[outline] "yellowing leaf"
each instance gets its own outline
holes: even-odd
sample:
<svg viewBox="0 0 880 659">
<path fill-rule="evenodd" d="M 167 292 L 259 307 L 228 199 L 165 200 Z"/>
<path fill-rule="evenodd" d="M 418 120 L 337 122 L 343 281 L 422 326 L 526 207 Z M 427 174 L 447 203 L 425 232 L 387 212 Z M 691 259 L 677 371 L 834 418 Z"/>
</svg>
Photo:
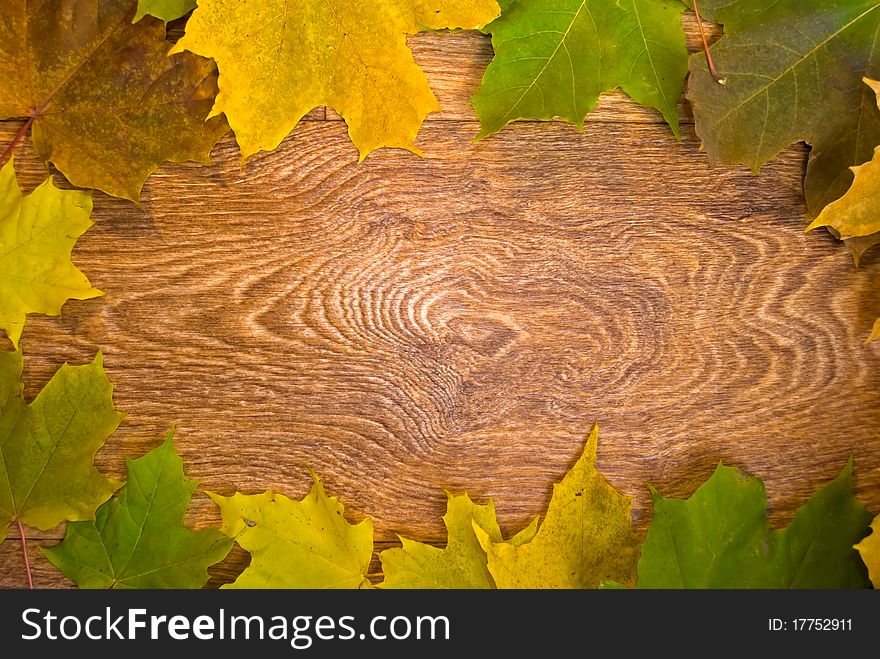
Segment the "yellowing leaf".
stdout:
<svg viewBox="0 0 880 659">
<path fill-rule="evenodd" d="M 687 69 L 687 52 L 680 18 L 685 6 L 677 0 L 511 0 L 504 4 L 501 17 L 486 28 L 492 35 L 494 57 L 472 102 L 481 121 L 480 138 L 497 132 L 508 123 L 520 119 L 551 119 L 557 116 L 582 127 L 585 117 L 596 105 L 600 94 L 619 86 L 641 104 L 658 109 L 678 137 L 679 130 L 677 107 Z"/>
<path fill-rule="evenodd" d="M 93 223 L 90 219 L 92 204 L 89 192 L 61 191 L 48 179 L 29 195 L 23 196 L 17 184 L 12 160 L 0 170 L 0 329 L 4 330 L 17 349 L 28 312 L 59 316 L 63 304 L 69 299 L 85 300 L 102 295 L 72 263 L 70 259 L 72 249 L 77 240 Z"/>
<path fill-rule="evenodd" d="M 699 9 L 704 18 L 724 25 L 725 36 L 711 48 L 713 59 L 726 84 L 721 86 L 710 75 L 704 53 L 693 54 L 690 63 L 691 77 L 687 94 L 692 103 L 697 131 L 712 163 L 742 163 L 756 170 L 789 145 L 803 140 L 812 146 L 803 187 L 810 217 L 815 217 L 827 204 L 843 195 L 852 180 L 849 168 L 869 160 L 873 150 L 880 142 L 880 113 L 869 90 L 862 82 L 862 78 L 880 76 L 880 3 L 875 0 L 774 0 L 700 0 Z"/>
<path fill-rule="evenodd" d="M 875 323 L 873 327 L 872 331 L 866 342 L 866 343 L 870 343 L 880 338 L 880 318 Z"/>
<path fill-rule="evenodd" d="M 851 168 L 855 178 L 849 190 L 840 198 L 826 206 L 815 220 L 807 227 L 807 231 L 820 227 L 829 227 L 834 235 L 845 241 L 853 253 L 857 265 L 862 253 L 877 243 L 880 238 L 880 145 L 875 150 L 872 160 L 862 165 Z M 870 343 L 880 337 L 880 320 L 878 318 L 866 343 Z"/>
<path fill-rule="evenodd" d="M 820 227 L 828 227 L 832 234 L 844 241 L 852 252 L 857 266 L 863 253 L 880 241 L 880 145 L 874 151 L 873 159 L 862 165 L 851 167 L 854 177 L 852 184 L 843 196 L 826 206 L 815 220 L 807 227 L 807 231 Z M 873 330 L 866 343 L 870 343 L 880 337 L 880 319 L 875 324 Z M 876 94 L 880 93 L 880 83 L 865 77 L 864 81 Z M 876 100 L 880 107 L 880 95 Z"/>
<path fill-rule="evenodd" d="M 448 534 L 447 546 L 443 549 L 400 537 L 402 547 L 382 551 L 380 557 L 385 577 L 381 587 L 388 588 L 470 588 L 494 588 L 495 584 L 488 570 L 486 554 L 481 547 L 474 530 L 476 524 L 493 542 L 502 542 L 501 531 L 496 520 L 494 504 L 491 500 L 485 505 L 475 504 L 467 494 L 456 496 L 448 493 L 447 511 L 443 518 Z M 537 520 L 510 541 L 516 545 L 532 540 L 537 528 Z"/>
<path fill-rule="evenodd" d="M 810 225 L 807 230 L 823 226 L 829 227 L 833 235 L 845 241 L 853 255 L 857 267 L 862 254 L 880 241 L 880 204 L 877 200 L 877 196 L 880 191 L 880 147 L 876 147 L 871 161 L 862 165 L 851 167 L 854 177 L 853 183 L 842 197 L 826 206 L 819 215 Z M 880 94 L 880 82 L 867 78 L 863 78 L 864 83 L 870 87 L 876 95 Z M 868 342 L 876 339 L 880 326 L 876 326 Z M 876 102 L 880 108 L 880 95 Z"/>
<path fill-rule="evenodd" d="M 220 89 L 212 114 L 225 113 L 245 158 L 259 151 L 275 149 L 305 114 L 316 106 L 329 105 L 344 117 L 361 158 L 382 147 L 398 147 L 418 153 L 413 141 L 426 115 L 441 109 L 406 44 L 406 36 L 422 29 L 480 28 L 500 13 L 495 0 L 373 0 L 364 3 L 345 0 L 299 0 L 295 2 L 220 0 L 201 0 L 187 24 L 186 33 L 173 52 L 188 50 L 215 59 L 220 71 Z"/>
<path fill-rule="evenodd" d="M 489 570 L 498 588 L 597 588 L 602 582 L 613 581 L 626 585 L 635 584 L 639 545 L 631 525 L 631 501 L 611 488 L 595 467 L 599 427 L 594 427 L 581 457 L 560 483 L 554 484 L 552 497 L 545 517 L 531 542 L 517 546 L 511 542 L 495 542 L 485 530 L 475 525 L 475 531 L 482 547 L 487 553 Z"/>
<path fill-rule="evenodd" d="M 873 234 L 869 236 L 845 239 L 846 246 L 852 254 L 855 266 L 858 267 L 861 259 L 864 254 L 880 242 L 880 234 Z"/>
<path fill-rule="evenodd" d="M 251 563 L 229 588 L 363 588 L 372 586 L 367 577 L 373 546 L 371 520 L 367 519 L 355 525 L 348 524 L 343 515 L 344 509 L 335 497 L 327 497 L 320 479 L 314 477 L 313 488 L 302 501 L 294 501 L 282 495 L 271 492 L 255 495 L 234 494 L 231 498 L 209 493 L 220 508 L 223 520 L 222 531 L 251 554 Z"/>
<path fill-rule="evenodd" d="M 62 366 L 31 404 L 26 404 L 22 396 L 23 386 L 21 382 L 22 357 L 20 352 L 12 353 L 0 351 L 0 541 L 5 538 L 11 522 L 17 520 L 40 529 L 50 529 L 65 520 L 83 520 L 93 518 L 97 508 L 113 494 L 119 484 L 102 476 L 92 464 L 96 453 L 124 416 L 115 411 L 112 402 L 112 387 L 104 372 L 100 352 L 91 364 L 83 366 Z"/>
<path fill-rule="evenodd" d="M 880 146 L 875 151 L 872 160 L 862 165 L 851 168 L 855 178 L 849 189 L 842 197 L 825 207 L 818 217 L 808 226 L 807 231 L 820 227 L 832 227 L 838 234 L 841 239 L 866 236 L 880 232 Z"/>
<path fill-rule="evenodd" d="M 864 563 L 868 570 L 869 577 L 875 588 L 880 588 L 880 514 L 871 523 L 872 532 L 858 543 L 854 546 L 859 552 Z"/>
<path fill-rule="evenodd" d="M 146 15 L 150 15 L 161 19 L 167 22 L 181 17 L 196 7 L 196 0 L 138 0 L 137 12 L 132 22 L 137 22 Z"/>
<path fill-rule="evenodd" d="M 215 528 L 195 531 L 183 527 L 183 519 L 197 483 L 185 476 L 181 459 L 174 448 L 172 430 L 161 445 L 140 458 L 127 461 L 128 479 L 117 495 L 98 509 L 94 521 L 69 522 L 64 540 L 57 546 L 43 551 L 50 561 L 81 588 L 201 588 L 208 578 L 207 568 L 226 557 L 233 543 Z"/>
<path fill-rule="evenodd" d="M 31 138 L 39 157 L 53 163 L 72 183 L 80 187 L 96 188 L 115 196 L 136 200 L 146 179 L 163 161 L 208 160 L 211 148 L 228 127 L 220 118 L 206 122 L 216 91 L 216 73 L 212 62 L 187 54 L 169 57 L 164 22 L 149 17 L 132 24 L 138 0 L 0 0 L 0 119 L 21 119 L 32 126 Z"/>
</svg>

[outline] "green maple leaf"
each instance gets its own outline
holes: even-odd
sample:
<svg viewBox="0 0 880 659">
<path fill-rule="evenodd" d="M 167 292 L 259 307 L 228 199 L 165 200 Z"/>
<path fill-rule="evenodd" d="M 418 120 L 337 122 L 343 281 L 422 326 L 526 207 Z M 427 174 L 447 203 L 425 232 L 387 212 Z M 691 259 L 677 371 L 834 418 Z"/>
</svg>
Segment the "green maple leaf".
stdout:
<svg viewBox="0 0 880 659">
<path fill-rule="evenodd" d="M 560 483 L 554 484 L 552 497 L 545 517 L 531 541 L 524 544 L 494 541 L 486 531 L 475 525 L 474 529 L 482 547 L 487 553 L 489 570 L 498 588 L 594 588 L 607 580 L 629 585 L 635 582 L 639 546 L 631 525 L 631 501 L 612 488 L 596 469 L 598 427 L 594 427 L 581 457 Z"/>
<path fill-rule="evenodd" d="M 805 505 L 798 509 L 790 526 L 782 531 L 771 530 L 767 519 L 764 486 L 760 480 L 742 475 L 734 468 L 719 465 L 714 474 L 687 500 L 666 499 L 653 489 L 654 512 L 639 562 L 639 588 L 859 588 L 867 586 L 867 574 L 853 547 L 865 534 L 872 518 L 852 494 L 852 465 L 850 461 L 837 478 L 813 495 Z"/>
<path fill-rule="evenodd" d="M 167 22 L 182 17 L 196 7 L 196 0 L 138 0 L 137 12 L 133 20 L 135 23 L 148 14 Z"/>
<path fill-rule="evenodd" d="M 93 518 L 96 510 L 120 485 L 102 476 L 92 465 L 95 454 L 117 427 L 124 415 L 115 411 L 112 401 L 112 387 L 104 372 L 100 352 L 91 364 L 83 366 L 62 366 L 31 404 L 25 404 L 21 380 L 22 354 L 0 351 L 0 541 L 6 537 L 10 523 L 18 519 L 29 526 L 45 530 L 53 528 L 64 520 L 81 520 Z"/>
<path fill-rule="evenodd" d="M 193 531 L 183 526 L 184 517 L 197 483 L 186 477 L 181 459 L 174 448 L 171 431 L 162 445 L 140 458 L 127 461 L 128 478 L 118 495 L 98 509 L 95 521 L 69 522 L 65 539 L 57 546 L 43 551 L 50 561 L 81 588 L 201 588 L 208 579 L 207 568 L 225 558 L 233 543 L 216 529 Z"/>
<path fill-rule="evenodd" d="M 205 121 L 216 93 L 216 73 L 212 62 L 189 54 L 167 57 L 170 45 L 165 39 L 165 24 L 151 17 L 132 23 L 138 0 L 46 0 L 37 4 L 26 0 L 0 0 L 0 119 L 25 119 L 38 156 L 52 163 L 76 186 L 103 190 L 109 194 L 137 201 L 146 178 L 164 161 L 195 160 L 208 163 L 211 148 L 227 129 L 221 118 Z"/>
<path fill-rule="evenodd" d="M 720 86 L 709 73 L 704 53 L 693 54 L 690 63 L 691 78 L 687 96 L 692 102 L 697 131 L 712 163 L 742 163 L 756 171 L 787 146 L 803 140 L 812 146 L 804 186 L 809 215 L 813 218 L 828 204 L 843 195 L 853 178 L 848 168 L 870 160 L 874 147 L 880 144 L 880 112 L 869 89 L 862 84 L 862 76 L 876 78 L 880 72 L 880 3 L 875 0 L 841 0 L 833 2 L 806 2 L 802 0 L 700 0 L 699 7 L 703 17 L 724 25 L 724 37 L 710 49 L 718 71 L 727 83 Z"/>
<path fill-rule="evenodd" d="M 551 119 L 558 116 L 582 128 L 586 114 L 594 109 L 601 94 L 619 86 L 640 104 L 660 110 L 675 134 L 679 135 L 677 107 L 687 69 L 685 38 L 680 21 L 684 6 L 677 0 L 509 0 L 504 5 L 502 15 L 485 30 L 491 33 L 495 55 L 472 102 L 482 126 L 478 139 L 500 131 L 509 122 L 521 119 Z"/>
<path fill-rule="evenodd" d="M 373 549 L 373 529 L 371 519 L 366 519 L 355 525 L 349 524 L 344 517 L 344 507 L 336 498 L 327 496 L 320 480 L 314 475 L 312 490 L 302 501 L 295 501 L 271 491 L 255 495 L 234 494 L 231 498 L 209 493 L 220 508 L 223 520 L 222 531 L 251 554 L 251 563 L 234 583 L 223 586 L 234 588 L 371 588 L 367 575 Z"/>
<path fill-rule="evenodd" d="M 70 259 L 72 249 L 79 237 L 94 224 L 90 219 L 92 205 L 90 193 L 75 191 L 60 191 L 49 178 L 28 196 L 23 196 L 17 183 L 12 160 L 0 170 L 0 329 L 4 330 L 17 349 L 28 312 L 60 316 L 62 305 L 69 299 L 85 300 L 101 296 L 102 292 L 91 287 L 88 278 L 73 265 Z"/>
<path fill-rule="evenodd" d="M 487 566 L 487 558 L 474 531 L 475 524 L 494 542 L 502 542 L 502 534 L 497 522 L 493 501 L 483 505 L 474 503 L 467 494 L 457 496 L 447 493 L 447 511 L 443 518 L 448 534 L 447 546 L 443 549 L 400 537 L 402 547 L 385 550 L 379 554 L 384 574 L 383 588 L 464 588 L 471 589 L 496 587 Z M 509 542 L 516 546 L 532 540 L 537 528 L 537 518 L 534 522 Z"/>
<path fill-rule="evenodd" d="M 350 136 L 362 158 L 380 147 L 397 147 L 419 153 L 413 142 L 425 116 L 440 109 L 424 74 L 413 59 L 405 37 L 422 29 L 479 28 L 499 15 L 496 0 L 373 0 L 364 3 L 345 0 L 302 0 L 282 3 L 271 0 L 201 0 L 187 24 L 186 33 L 175 48 L 175 53 L 186 49 L 214 59 L 220 70 L 219 93 L 212 114 L 225 113 L 245 158 L 261 150 L 274 150 L 305 114 L 319 105 L 332 106 L 347 122 Z"/>
</svg>

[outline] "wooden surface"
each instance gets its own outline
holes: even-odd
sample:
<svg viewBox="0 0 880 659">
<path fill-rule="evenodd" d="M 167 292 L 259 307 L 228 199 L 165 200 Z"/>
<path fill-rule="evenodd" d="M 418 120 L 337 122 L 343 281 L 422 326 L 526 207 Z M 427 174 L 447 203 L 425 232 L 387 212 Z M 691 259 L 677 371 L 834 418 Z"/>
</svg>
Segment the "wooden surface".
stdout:
<svg viewBox="0 0 880 659">
<path fill-rule="evenodd" d="M 31 316 L 24 335 L 26 394 L 31 398 L 63 362 L 84 363 L 102 348 L 118 408 L 129 415 L 96 460 L 106 474 L 124 476 L 124 456 L 136 456 L 158 444 L 170 423 L 178 426 L 177 444 L 190 474 L 218 493 L 272 489 L 298 498 L 308 490 L 308 467 L 317 471 L 354 520 L 372 516 L 381 547 L 393 543 L 396 533 L 443 543 L 444 488 L 494 498 L 503 527 L 512 533 L 545 507 L 551 488 L 575 459 L 593 422 L 600 422 L 599 467 L 616 488 L 631 497 L 640 534 L 651 517 L 647 481 L 669 496 L 688 496 L 722 459 L 766 480 L 773 524 L 781 524 L 853 454 L 858 497 L 875 513 L 880 511 L 880 345 L 861 344 L 880 311 L 880 269 L 876 255 L 856 272 L 842 246 L 824 233 L 804 234 L 801 186 L 806 150 L 793 146 L 756 176 L 742 168 L 709 168 L 687 114 L 680 144 L 656 115 L 616 93 L 605 97 L 583 132 L 562 123 L 521 122 L 476 145 L 471 141 L 478 128 L 468 102 L 492 53 L 485 36 L 470 34 L 414 36 L 410 42 L 446 112 L 429 119 L 418 139 L 426 158 L 387 149 L 356 165 L 357 155 L 336 115 L 317 110 L 273 153 L 258 155 L 242 168 L 231 136 L 215 149 L 215 165 L 166 165 L 146 185 L 142 208 L 95 193 L 94 227 L 80 240 L 74 259 L 107 298 L 67 304 L 62 319 Z M 37 586 L 69 585 L 36 550 L 61 538 L 64 528 L 31 534 Z M 13 536 L 0 546 L 0 587 L 24 586 L 19 542 Z M 19 174 L 29 188 L 37 184 L 44 172 L 27 146 L 16 155 Z M 199 494 L 190 513 L 195 526 L 217 521 L 212 503 Z M 233 576 L 248 560 L 239 550 L 216 575 Z M 0 123 L 0 145 L 9 142 L 19 123 Z"/>
</svg>

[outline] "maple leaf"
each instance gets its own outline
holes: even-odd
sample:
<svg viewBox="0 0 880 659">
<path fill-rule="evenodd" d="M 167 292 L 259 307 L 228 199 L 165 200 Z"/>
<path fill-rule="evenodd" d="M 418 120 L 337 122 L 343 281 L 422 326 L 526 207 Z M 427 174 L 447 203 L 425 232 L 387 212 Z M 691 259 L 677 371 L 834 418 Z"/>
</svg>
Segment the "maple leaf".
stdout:
<svg viewBox="0 0 880 659">
<path fill-rule="evenodd" d="M 835 236 L 847 242 L 847 245 L 853 252 L 857 267 L 861 255 L 880 240 L 880 145 L 875 150 L 873 159 L 865 164 L 852 167 L 854 178 L 852 185 L 843 196 L 827 205 L 813 222 L 807 227 L 807 231 L 820 227 L 828 227 Z M 870 343 L 880 338 L 880 320 L 878 318 L 866 343 Z"/>
<path fill-rule="evenodd" d="M 582 456 L 561 481 L 553 486 L 553 492 L 546 514 L 531 542 L 517 546 L 512 542 L 495 542 L 484 529 L 475 524 L 474 530 L 488 558 L 488 568 L 498 588 L 595 588 L 602 582 L 613 581 L 628 585 L 635 582 L 639 545 L 631 525 L 631 501 L 614 490 L 595 467 L 598 436 L 598 425 L 591 433 Z"/>
<path fill-rule="evenodd" d="M 853 547 L 858 550 L 864 563 L 868 570 L 869 577 L 872 583 L 875 588 L 880 588 L 880 514 L 871 522 L 871 534 L 861 540 L 861 541 Z"/>
<path fill-rule="evenodd" d="M 867 163 L 849 168 L 853 173 L 853 181 L 843 196 L 827 205 L 808 227 L 807 231 L 820 227 L 830 227 L 841 240 L 859 237 L 866 237 L 880 232 L 880 145 L 874 149 L 873 158 Z M 863 80 L 877 93 L 880 83 L 868 79 Z"/>
<path fill-rule="evenodd" d="M 734 468 L 720 464 L 712 476 L 687 500 L 664 499 L 653 487 L 654 514 L 647 533 L 638 567 L 638 588 L 857 588 L 867 586 L 865 570 L 852 546 L 863 537 L 871 517 L 852 494 L 852 464 L 851 460 L 838 477 L 813 495 L 796 513 L 789 527 L 781 531 L 771 530 L 767 519 L 764 486 L 760 480 L 742 475 Z"/>
<path fill-rule="evenodd" d="M 509 0 L 503 8 L 502 15 L 485 30 L 491 33 L 495 55 L 472 102 L 482 125 L 478 140 L 499 131 L 509 122 L 521 119 L 551 119 L 558 116 L 582 128 L 587 114 L 595 108 L 600 94 L 619 86 L 641 104 L 660 110 L 678 138 L 679 134 L 677 107 L 687 69 L 687 52 L 680 18 L 685 7 L 677 0 Z"/>
<path fill-rule="evenodd" d="M 487 567 L 487 558 L 474 531 L 474 525 L 479 526 L 492 542 L 502 542 L 502 535 L 496 518 L 494 505 L 491 499 L 484 505 L 474 503 L 467 494 L 457 496 L 447 493 L 447 511 L 443 518 L 448 534 L 448 542 L 444 549 L 400 537 L 402 547 L 385 550 L 379 554 L 384 574 L 383 588 L 466 588 L 471 589 L 496 587 Z M 537 529 L 537 518 L 533 523 L 509 542 L 516 546 L 528 542 L 533 538 Z"/>
<path fill-rule="evenodd" d="M 150 15 L 160 19 L 166 22 L 174 20 L 183 16 L 192 10 L 196 7 L 196 0 L 138 0 L 137 12 L 132 21 L 137 22 L 146 15 Z"/>
<path fill-rule="evenodd" d="M 846 246 L 852 254 L 855 266 L 858 267 L 863 254 L 880 242 L 880 234 L 873 234 L 869 236 L 850 238 L 844 241 Z M 830 230 L 832 234 L 834 230 Z"/>
<path fill-rule="evenodd" d="M 95 454 L 117 427 L 124 415 L 115 411 L 112 401 L 112 386 L 104 373 L 102 354 L 98 354 L 92 363 L 82 366 L 63 365 L 30 404 L 25 403 L 23 396 L 21 352 L 0 352 L 0 541 L 6 537 L 10 523 L 18 520 L 29 526 L 45 530 L 53 528 L 64 520 L 92 519 L 96 510 L 120 485 L 102 476 L 92 464 Z"/>
<path fill-rule="evenodd" d="M 0 0 L 0 119 L 22 118 L 27 120 L 7 154 L 30 127 L 34 146 L 40 158 L 52 162 L 75 186 L 100 189 L 112 195 L 136 201 L 146 179 L 164 161 L 195 160 L 208 163 L 210 150 L 227 128 L 221 118 L 205 122 L 216 92 L 216 72 L 211 61 L 188 54 L 168 58 L 164 23 L 151 17 L 131 24 L 138 0 L 46 0 L 37 4 L 26 0 Z"/>
<path fill-rule="evenodd" d="M 128 480 L 116 496 L 99 508 L 93 521 L 69 522 L 64 540 L 55 547 L 42 550 L 50 561 L 81 588 L 201 588 L 208 578 L 207 568 L 225 558 L 233 543 L 216 529 L 194 531 L 183 527 L 184 516 L 197 483 L 186 477 L 181 459 L 173 447 L 173 429 L 161 445 L 140 458 L 127 460 Z"/>
<path fill-rule="evenodd" d="M 350 136 L 363 158 L 380 147 L 396 147 L 419 153 L 413 142 L 425 116 L 440 109 L 425 76 L 412 57 L 405 37 L 422 29 L 480 28 L 500 12 L 495 0 L 378 0 L 356 3 L 345 0 L 303 0 L 293 3 L 264 0 L 244 3 L 237 0 L 202 0 L 188 21 L 185 35 L 172 52 L 187 50 L 215 59 L 220 70 L 219 91 L 212 114 L 225 113 L 245 159 L 259 150 L 274 150 L 304 115 L 318 105 L 332 106 L 347 122 Z"/>
<path fill-rule="evenodd" d="M 313 475 L 313 485 L 308 495 L 300 502 L 270 491 L 255 495 L 234 494 L 231 498 L 208 492 L 220 508 L 223 521 L 221 530 L 251 554 L 251 563 L 234 583 L 222 586 L 234 588 L 367 588 L 372 586 L 367 577 L 373 546 L 373 526 L 369 518 L 353 526 L 344 519 L 344 506 L 334 497 L 327 497 L 320 479 Z"/>
<path fill-rule="evenodd" d="M 717 69 L 727 84 L 719 86 L 708 70 L 705 53 L 694 54 L 690 61 L 691 78 L 687 95 L 692 104 L 697 130 L 712 163 L 742 163 L 755 171 L 789 145 L 803 140 L 812 146 L 804 184 L 809 216 L 814 218 L 825 206 L 844 194 L 852 179 L 849 167 L 868 161 L 875 146 L 880 145 L 880 112 L 861 79 L 880 75 L 880 41 L 876 38 L 880 25 L 880 3 L 875 0 L 842 0 L 838 2 L 805 2 L 801 0 L 779 0 L 769 3 L 764 0 L 700 0 L 699 7 L 705 18 L 724 25 L 724 36 L 710 49 Z"/>
<path fill-rule="evenodd" d="M 93 206 L 88 192 L 58 190 L 48 178 L 31 195 L 23 196 L 15 178 L 14 165 L 11 161 L 0 169 L 0 325 L 17 349 L 28 312 L 59 316 L 62 305 L 69 299 L 85 300 L 103 295 L 102 291 L 92 288 L 88 278 L 73 265 L 70 258 L 73 247 L 79 237 L 94 224 L 89 218 Z"/>
</svg>

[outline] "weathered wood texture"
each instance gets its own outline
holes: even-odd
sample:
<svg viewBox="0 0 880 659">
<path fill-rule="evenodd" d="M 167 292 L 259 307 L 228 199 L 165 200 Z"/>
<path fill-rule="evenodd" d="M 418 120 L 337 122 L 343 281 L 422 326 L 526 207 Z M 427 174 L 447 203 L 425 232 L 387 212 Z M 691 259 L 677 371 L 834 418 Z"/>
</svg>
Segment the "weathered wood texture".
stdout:
<svg viewBox="0 0 880 659">
<path fill-rule="evenodd" d="M 495 499 L 503 526 L 513 532 L 544 508 L 551 488 L 576 457 L 593 422 L 600 422 L 599 466 L 616 488 L 633 497 L 637 525 L 642 533 L 650 517 L 648 481 L 669 495 L 688 496 L 722 459 L 766 480 L 773 523 L 784 524 L 812 490 L 837 474 L 850 454 L 855 457 L 857 494 L 876 513 L 880 508 L 880 345 L 862 345 L 880 309 L 877 257 L 856 272 L 842 246 L 823 233 L 804 234 L 801 186 L 806 150 L 791 147 L 756 177 L 742 168 L 710 168 L 689 123 L 679 144 L 657 117 L 618 94 L 607 95 L 582 132 L 561 123 L 520 123 L 477 145 L 471 139 L 478 129 L 468 103 L 491 52 L 486 37 L 464 34 L 412 38 L 414 49 L 447 111 L 428 122 L 418 138 L 425 159 L 400 151 L 381 151 L 359 165 L 342 123 L 317 111 L 273 153 L 257 155 L 242 168 L 231 136 L 218 145 L 213 166 L 164 166 L 145 188 L 143 208 L 95 194 L 95 227 L 81 239 L 74 258 L 107 298 L 67 304 L 62 319 L 31 317 L 24 336 L 27 394 L 32 397 L 63 362 L 84 363 L 102 348 L 118 405 L 129 416 L 98 456 L 99 468 L 117 477 L 124 475 L 124 459 L 154 447 L 172 422 L 189 473 L 219 493 L 272 489 L 299 497 L 307 491 L 310 466 L 345 503 L 352 519 L 372 516 L 380 542 L 393 542 L 396 533 L 442 543 L 443 488 Z M 0 586 L 24 585 L 19 543 L 12 537 L 0 547 Z M 33 545 L 55 543 L 63 530 L 32 534 L 31 552 L 39 586 L 66 585 Z M 44 172 L 26 146 L 16 158 L 26 185 L 35 186 Z M 201 495 L 190 513 L 196 526 L 216 521 L 212 504 Z M 240 551 L 217 574 L 232 574 L 246 562 Z M 18 123 L 0 124 L 0 145 L 11 139 Z"/>
</svg>

